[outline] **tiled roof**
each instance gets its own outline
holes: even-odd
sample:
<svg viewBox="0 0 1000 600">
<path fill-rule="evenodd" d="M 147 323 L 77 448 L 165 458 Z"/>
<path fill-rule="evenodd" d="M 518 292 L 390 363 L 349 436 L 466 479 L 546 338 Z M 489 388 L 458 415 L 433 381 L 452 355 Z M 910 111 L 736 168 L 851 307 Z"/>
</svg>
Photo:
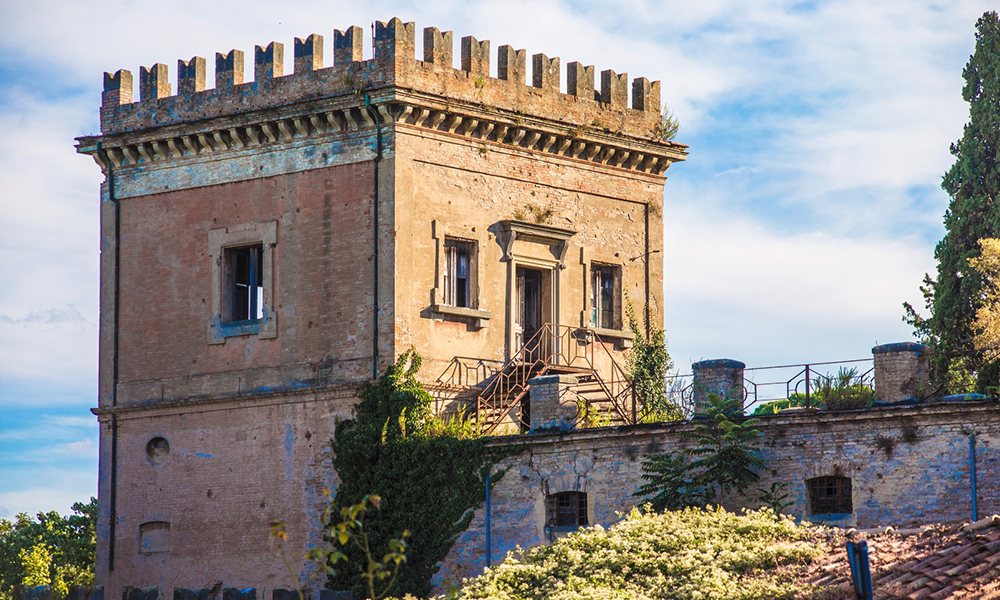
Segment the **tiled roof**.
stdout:
<svg viewBox="0 0 1000 600">
<path fill-rule="evenodd" d="M 1000 516 L 994 516 L 961 526 L 937 525 L 905 530 L 882 529 L 847 532 L 847 539 L 866 539 L 869 550 L 874 596 L 878 600 L 900 599 L 917 600 L 971 599 L 980 600 L 1000 599 Z M 805 582 L 818 588 L 815 598 L 854 598 L 846 552 L 843 542 L 832 545 L 830 552 L 815 561 Z"/>
</svg>

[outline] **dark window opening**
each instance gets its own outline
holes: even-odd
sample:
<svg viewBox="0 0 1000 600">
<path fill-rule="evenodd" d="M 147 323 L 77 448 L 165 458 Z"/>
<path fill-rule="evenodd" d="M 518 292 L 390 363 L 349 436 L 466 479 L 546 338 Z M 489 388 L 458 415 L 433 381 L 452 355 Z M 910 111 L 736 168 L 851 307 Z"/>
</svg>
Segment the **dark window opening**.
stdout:
<svg viewBox="0 0 1000 600">
<path fill-rule="evenodd" d="M 851 478 L 840 476 L 825 476 L 811 479 L 806 482 L 810 501 L 810 514 L 844 514 L 853 512 Z"/>
<path fill-rule="evenodd" d="M 588 522 L 587 513 L 587 494 L 582 492 L 560 492 L 549 496 L 549 525 L 559 527 L 587 526 Z"/>
<path fill-rule="evenodd" d="M 263 269 L 262 262 L 263 246 L 259 244 L 240 248 L 230 248 L 225 250 L 227 273 L 227 290 L 228 317 L 229 322 L 263 320 Z"/>
<path fill-rule="evenodd" d="M 471 308 L 471 270 L 470 266 L 471 254 L 471 243 L 453 240 L 446 240 L 445 245 L 445 267 L 444 276 L 445 304 L 457 307 Z"/>
<path fill-rule="evenodd" d="M 602 265 L 592 265 L 591 321 L 595 327 L 610 329 L 615 328 L 614 317 L 615 310 L 614 301 L 615 267 Z"/>
</svg>

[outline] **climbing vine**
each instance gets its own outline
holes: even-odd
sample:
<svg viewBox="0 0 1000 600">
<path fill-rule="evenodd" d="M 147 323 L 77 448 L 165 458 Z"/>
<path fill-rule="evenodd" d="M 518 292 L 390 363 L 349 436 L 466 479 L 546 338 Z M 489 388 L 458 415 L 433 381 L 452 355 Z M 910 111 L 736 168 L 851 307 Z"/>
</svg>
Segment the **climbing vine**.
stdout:
<svg viewBox="0 0 1000 600">
<path fill-rule="evenodd" d="M 679 419 L 683 417 L 681 408 L 667 397 L 666 374 L 674 366 L 668 351 L 664 331 L 650 322 L 650 316 L 648 308 L 644 312 L 643 322 L 641 326 L 633 306 L 626 297 L 625 310 L 626 322 L 635 336 L 634 345 L 627 358 L 626 368 L 628 377 L 639 400 L 651 415 L 655 415 L 657 420 L 666 421 Z"/>
<path fill-rule="evenodd" d="M 416 378 L 422 358 L 411 348 L 377 380 L 366 385 L 352 420 L 339 422 L 333 443 L 333 463 L 341 481 L 334 498 L 334 507 L 351 507 L 374 495 L 381 497 L 380 509 L 365 516 L 364 528 L 371 548 L 384 548 L 404 530 L 408 530 L 406 561 L 388 592 L 393 597 L 408 593 L 423 597 L 429 595 L 432 578 L 459 535 L 469 526 L 474 512 L 485 500 L 486 475 L 505 452 L 487 448 L 482 438 L 472 435 L 472 428 L 455 426 L 455 421 L 442 421 L 431 414 L 431 397 Z M 368 597 L 369 583 L 355 569 L 332 565 L 335 571 L 326 584 L 329 589 L 354 591 L 355 597 Z M 365 558 L 357 548 L 344 546 L 345 564 L 364 564 Z M 499 480 L 502 473 L 492 475 L 491 484 Z"/>
</svg>

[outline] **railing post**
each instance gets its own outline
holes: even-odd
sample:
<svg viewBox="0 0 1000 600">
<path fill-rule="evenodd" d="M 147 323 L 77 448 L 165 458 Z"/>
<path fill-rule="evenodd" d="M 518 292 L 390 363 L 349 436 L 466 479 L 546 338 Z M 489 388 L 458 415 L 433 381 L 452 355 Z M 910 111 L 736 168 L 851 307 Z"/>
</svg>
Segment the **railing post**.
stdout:
<svg viewBox="0 0 1000 600">
<path fill-rule="evenodd" d="M 633 425 L 637 424 L 637 396 L 635 387 L 633 386 L 631 389 L 632 411 L 632 420 L 631 424 Z"/>
<path fill-rule="evenodd" d="M 807 363 L 805 366 L 805 404 L 806 408 L 810 408 L 810 367 Z"/>
</svg>

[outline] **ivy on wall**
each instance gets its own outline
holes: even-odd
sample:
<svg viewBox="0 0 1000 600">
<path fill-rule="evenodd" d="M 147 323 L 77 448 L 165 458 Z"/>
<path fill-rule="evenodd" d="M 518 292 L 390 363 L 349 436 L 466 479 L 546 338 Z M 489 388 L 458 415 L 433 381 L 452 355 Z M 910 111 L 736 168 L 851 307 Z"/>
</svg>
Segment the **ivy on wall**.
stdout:
<svg viewBox="0 0 1000 600">
<path fill-rule="evenodd" d="M 411 347 L 377 380 L 366 385 L 352 420 L 339 422 L 333 443 L 333 463 L 341 481 L 334 498 L 334 506 L 352 506 L 371 494 L 382 497 L 380 510 L 366 516 L 365 528 L 372 547 L 383 548 L 402 531 L 410 530 L 406 562 L 389 592 L 393 597 L 409 593 L 425 598 L 430 592 L 432 579 L 460 533 L 467 529 L 477 508 L 485 501 L 486 475 L 498 460 L 513 451 L 489 449 L 460 419 L 443 421 L 431 413 L 431 397 L 415 377 L 421 363 L 420 357 Z M 367 597 L 367 585 L 357 570 L 338 565 L 326 584 L 329 589 L 354 591 L 355 597 Z M 361 564 L 364 558 L 356 548 L 345 548 L 350 564 Z M 491 487 L 501 478 L 502 473 L 491 476 Z"/>
</svg>

